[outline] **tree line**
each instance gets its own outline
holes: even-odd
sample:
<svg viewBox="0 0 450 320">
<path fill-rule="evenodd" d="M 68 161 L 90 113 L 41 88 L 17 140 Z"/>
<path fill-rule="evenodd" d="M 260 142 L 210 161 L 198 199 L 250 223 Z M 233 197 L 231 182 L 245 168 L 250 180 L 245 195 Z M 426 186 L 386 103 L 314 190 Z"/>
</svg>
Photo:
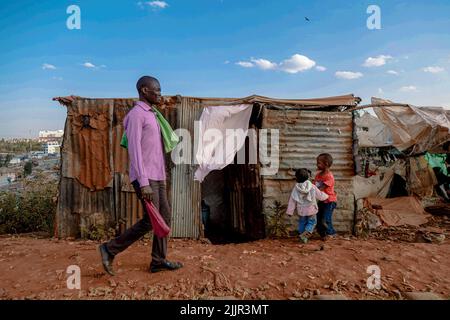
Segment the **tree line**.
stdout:
<svg viewBox="0 0 450 320">
<path fill-rule="evenodd" d="M 1 138 L 0 143 L 0 153 L 23 153 L 33 151 L 41 150 L 42 149 L 42 145 L 43 144 L 38 141 L 30 139 L 25 140 L 21 140 L 9 141 Z"/>
</svg>

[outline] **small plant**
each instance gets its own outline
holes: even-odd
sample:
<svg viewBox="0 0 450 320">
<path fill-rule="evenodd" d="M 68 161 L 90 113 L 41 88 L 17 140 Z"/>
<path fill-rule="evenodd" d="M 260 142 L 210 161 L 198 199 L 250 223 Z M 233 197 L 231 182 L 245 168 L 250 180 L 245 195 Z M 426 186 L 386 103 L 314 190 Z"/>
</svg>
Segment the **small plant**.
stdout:
<svg viewBox="0 0 450 320">
<path fill-rule="evenodd" d="M 285 216 L 286 210 L 286 205 L 282 205 L 280 201 L 275 201 L 273 206 L 266 212 L 266 221 L 267 229 L 269 237 L 279 238 L 282 237 L 288 237 L 289 235 L 288 225 L 287 225 Z"/>
<path fill-rule="evenodd" d="M 367 239 L 370 234 L 369 217 L 371 213 L 370 209 L 366 208 L 362 208 L 356 212 L 355 218 L 355 222 L 353 232 L 355 236 Z"/>
<path fill-rule="evenodd" d="M 82 238 L 96 241 L 105 240 L 110 238 L 114 236 L 116 232 L 114 228 L 109 228 L 107 231 L 105 226 L 103 225 L 91 225 L 88 227 L 82 226 L 80 227 L 81 235 Z"/>
</svg>

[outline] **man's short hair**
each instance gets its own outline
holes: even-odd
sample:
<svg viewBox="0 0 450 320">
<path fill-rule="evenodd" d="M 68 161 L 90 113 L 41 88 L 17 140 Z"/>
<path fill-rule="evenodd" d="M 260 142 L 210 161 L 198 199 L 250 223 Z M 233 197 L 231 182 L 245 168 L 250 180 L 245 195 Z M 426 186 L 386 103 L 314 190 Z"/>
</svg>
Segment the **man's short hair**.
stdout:
<svg viewBox="0 0 450 320">
<path fill-rule="evenodd" d="M 317 158 L 317 159 L 321 159 L 327 166 L 327 167 L 331 167 L 333 163 L 333 157 L 328 153 L 321 153 Z"/>
<path fill-rule="evenodd" d="M 147 85 L 155 82 L 159 84 L 159 82 L 156 78 L 149 76 L 143 76 L 137 81 L 136 86 L 136 88 L 138 92 L 141 92 L 142 87 L 146 86 Z"/>
<path fill-rule="evenodd" d="M 302 169 L 297 169 L 295 173 L 296 180 L 298 183 L 302 183 L 306 181 L 310 178 L 311 174 L 311 173 L 308 169 L 304 168 L 300 168 Z"/>
</svg>

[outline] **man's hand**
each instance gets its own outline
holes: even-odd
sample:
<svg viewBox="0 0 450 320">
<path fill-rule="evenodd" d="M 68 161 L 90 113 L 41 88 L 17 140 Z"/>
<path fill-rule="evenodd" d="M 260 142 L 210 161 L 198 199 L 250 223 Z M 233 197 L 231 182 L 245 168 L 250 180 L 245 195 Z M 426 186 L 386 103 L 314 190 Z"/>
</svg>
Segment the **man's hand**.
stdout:
<svg viewBox="0 0 450 320">
<path fill-rule="evenodd" d="M 148 201 L 153 201 L 153 192 L 152 188 L 148 185 L 141 188 L 141 193 L 143 198 Z"/>
</svg>

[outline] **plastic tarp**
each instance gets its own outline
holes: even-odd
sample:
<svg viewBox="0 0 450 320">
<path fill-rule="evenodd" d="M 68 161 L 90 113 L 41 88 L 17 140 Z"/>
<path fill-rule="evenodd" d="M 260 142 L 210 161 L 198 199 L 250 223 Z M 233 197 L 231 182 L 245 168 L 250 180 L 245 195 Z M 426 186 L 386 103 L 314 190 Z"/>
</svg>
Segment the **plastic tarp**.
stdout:
<svg viewBox="0 0 450 320">
<path fill-rule="evenodd" d="M 399 226 L 404 225 L 419 226 L 428 222 L 430 215 L 425 212 L 422 205 L 418 199 L 414 197 L 399 197 L 397 198 L 391 198 L 387 199 L 377 198 L 369 198 L 365 199 L 365 207 L 368 207 L 373 212 L 379 216 L 385 226 Z"/>
<path fill-rule="evenodd" d="M 199 166 L 195 173 L 194 179 L 198 181 L 202 182 L 208 173 L 214 170 L 220 170 L 232 163 L 237 152 L 244 146 L 246 137 L 248 133 L 249 123 L 252 111 L 252 105 L 245 104 L 230 106 L 212 106 L 204 108 L 199 121 L 199 143 L 196 155 L 196 159 Z"/>
<path fill-rule="evenodd" d="M 411 157 L 408 159 L 409 163 L 409 169 L 408 183 L 411 193 L 415 194 L 421 197 L 429 197 L 433 195 L 434 190 L 434 186 L 438 183 L 435 174 L 433 170 L 429 165 L 424 155 L 419 157 Z"/>
<path fill-rule="evenodd" d="M 358 139 L 358 145 L 361 147 L 381 147 L 392 146 L 393 143 L 392 138 L 392 134 L 389 128 L 384 124 L 375 116 L 367 112 L 365 112 L 361 117 L 355 118 L 356 132 Z"/>
<path fill-rule="evenodd" d="M 450 116 L 444 108 L 440 107 L 423 107 L 407 106 L 400 107 L 389 101 L 376 98 L 372 98 L 372 104 L 384 104 L 389 103 L 394 105 L 374 108 L 374 111 L 380 121 L 386 125 L 390 129 L 392 136 L 393 146 L 402 151 L 412 148 L 408 154 L 415 154 L 422 153 L 426 151 L 435 152 L 440 152 L 442 144 L 450 139 Z"/>
<path fill-rule="evenodd" d="M 398 174 L 404 178 L 406 174 L 405 164 L 403 161 L 399 160 L 390 167 L 379 167 L 377 170 L 376 175 L 366 178 L 358 175 L 353 177 L 353 192 L 356 200 L 372 197 L 384 198 L 388 195 L 393 178 L 394 174 Z"/>
</svg>

